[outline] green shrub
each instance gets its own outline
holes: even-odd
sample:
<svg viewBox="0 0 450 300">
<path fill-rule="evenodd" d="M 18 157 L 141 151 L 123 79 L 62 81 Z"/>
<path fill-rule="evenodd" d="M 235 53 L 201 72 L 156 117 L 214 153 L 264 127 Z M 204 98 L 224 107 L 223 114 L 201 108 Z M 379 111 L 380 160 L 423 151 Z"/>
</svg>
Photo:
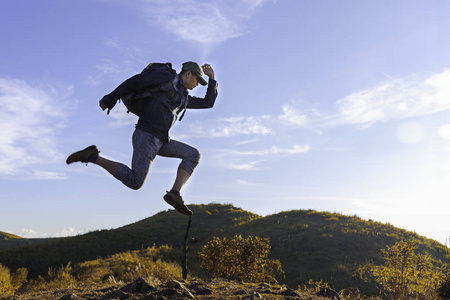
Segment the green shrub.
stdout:
<svg viewBox="0 0 450 300">
<path fill-rule="evenodd" d="M 238 277 L 245 281 L 252 282 L 261 282 L 278 283 L 274 275 L 283 273 L 280 262 L 276 260 L 267 259 L 270 248 L 270 239 L 250 236 L 245 239 L 239 235 L 228 241 L 225 237 L 221 240 L 217 236 L 207 243 L 200 252 L 201 267 L 211 276 L 232 279 Z"/>
<path fill-rule="evenodd" d="M 11 276 L 11 285 L 12 285 L 14 290 L 17 290 L 21 288 L 27 281 L 28 272 L 26 268 L 18 268 Z"/>
<path fill-rule="evenodd" d="M 107 259 L 109 266 L 110 274 L 114 276 L 117 279 L 125 282 L 129 282 L 140 276 L 147 276 L 151 275 L 158 278 L 163 281 L 171 279 L 177 279 L 181 278 L 182 271 L 180 266 L 174 263 L 162 261 L 159 257 L 160 255 L 160 251 L 170 251 L 167 247 L 155 248 L 154 247 L 139 251 L 131 251 L 114 255 Z"/>
<path fill-rule="evenodd" d="M 437 289 L 437 293 L 441 300 L 442 299 L 450 299 L 450 256 L 449 258 L 449 262 L 447 265 L 446 270 L 442 273 L 444 274 L 442 280 Z"/>
<path fill-rule="evenodd" d="M 443 275 L 440 269 L 434 267 L 432 263 L 429 255 L 423 255 L 415 253 L 416 248 L 413 243 L 401 241 L 392 246 L 382 250 L 385 264 L 381 266 L 366 266 L 365 269 L 382 287 L 390 299 L 402 300 L 423 299 L 437 299 L 437 288 L 443 279 Z"/>
<path fill-rule="evenodd" d="M 10 269 L 0 264 L 0 295 L 11 295 L 17 290 L 22 287 L 22 286 L 27 280 L 27 275 L 28 273 L 26 268 L 20 268 L 15 272 L 11 274 Z"/>
<path fill-rule="evenodd" d="M 153 276 L 163 281 L 181 278 L 181 267 L 174 263 L 162 261 L 160 257 L 173 251 L 171 247 L 165 246 L 157 247 L 151 247 L 137 251 L 130 251 L 113 255 L 105 259 L 98 259 L 79 263 L 72 267 L 70 263 L 57 269 L 52 267 L 48 269 L 47 276 L 38 276 L 38 278 L 30 281 L 25 291 L 32 292 L 93 284 L 110 283 L 110 279 L 113 278 L 115 282 L 130 282 L 141 276 Z M 16 278 L 20 282 L 20 275 Z"/>
<path fill-rule="evenodd" d="M 0 265 L 0 295 L 8 295 L 12 294 L 13 291 L 13 287 L 11 283 L 11 276 L 9 268 L 5 267 L 1 264 Z"/>
</svg>

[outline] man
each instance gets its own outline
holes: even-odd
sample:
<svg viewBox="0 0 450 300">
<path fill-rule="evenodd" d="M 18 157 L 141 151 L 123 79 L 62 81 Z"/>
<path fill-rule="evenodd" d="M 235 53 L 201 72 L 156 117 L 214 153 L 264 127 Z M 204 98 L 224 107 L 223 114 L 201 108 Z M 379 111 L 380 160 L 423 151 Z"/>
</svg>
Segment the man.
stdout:
<svg viewBox="0 0 450 300">
<path fill-rule="evenodd" d="M 94 145 L 72 154 L 66 159 L 67 165 L 76 162 L 93 163 L 102 167 L 125 185 L 133 189 L 139 189 L 143 185 L 155 156 L 174 157 L 182 159 L 177 171 L 176 179 L 171 190 L 163 197 L 166 202 L 185 215 L 192 215 L 192 211 L 185 205 L 180 193 L 182 188 L 193 172 L 199 161 L 200 157 L 198 150 L 188 145 L 169 138 L 169 130 L 177 119 L 179 114 L 189 108 L 197 109 L 213 107 L 218 93 L 218 85 L 215 79 L 214 71 L 210 64 L 206 64 L 201 67 L 196 62 L 185 62 L 182 67 L 182 71 L 178 74 L 171 67 L 161 68 L 136 75 L 126 80 L 112 92 L 101 99 L 99 103 L 102 110 L 109 113 L 119 99 L 136 98 L 136 95 L 143 95 L 144 105 L 132 137 L 133 153 L 131 169 L 122 163 L 109 160 L 99 155 L 100 151 Z M 198 84 L 207 85 L 207 91 L 204 98 L 190 96 L 187 90 L 193 90 Z M 202 76 L 204 72 L 209 78 L 208 83 Z"/>
</svg>

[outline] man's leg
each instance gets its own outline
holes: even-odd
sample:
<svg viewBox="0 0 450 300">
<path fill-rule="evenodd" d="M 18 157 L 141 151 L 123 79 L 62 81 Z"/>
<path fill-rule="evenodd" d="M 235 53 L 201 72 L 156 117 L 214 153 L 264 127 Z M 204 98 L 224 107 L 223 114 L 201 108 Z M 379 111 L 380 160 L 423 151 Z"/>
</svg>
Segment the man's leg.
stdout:
<svg viewBox="0 0 450 300">
<path fill-rule="evenodd" d="M 160 140 L 149 133 L 138 129 L 136 129 L 133 134 L 133 155 L 131 169 L 120 163 L 113 175 L 119 180 L 127 186 L 133 189 L 137 189 L 141 188 L 146 179 L 152 163 L 158 151 L 163 144 Z"/>
<path fill-rule="evenodd" d="M 114 176 L 115 172 L 116 172 L 118 167 L 119 167 L 120 163 L 113 161 L 107 159 L 100 156 L 99 156 L 97 160 L 94 163 L 100 166 L 110 173 L 110 174 Z"/>
<path fill-rule="evenodd" d="M 177 175 L 173 186 L 172 189 L 173 190 L 180 192 L 182 188 L 189 178 L 192 175 L 185 170 L 186 169 L 178 168 L 177 173 Z"/>
<path fill-rule="evenodd" d="M 179 142 L 175 140 L 170 140 L 170 142 L 163 145 L 159 151 L 158 155 L 165 157 L 181 158 L 182 160 L 178 168 L 176 178 L 172 190 L 180 192 L 182 188 L 189 178 L 198 164 L 200 159 L 200 155 L 199 151 L 195 148 L 186 144 Z"/>
<path fill-rule="evenodd" d="M 133 189 L 139 189 L 145 181 L 152 162 L 162 144 L 160 140 L 145 132 L 140 130 L 136 130 L 133 134 L 133 152 L 132 167 L 131 169 L 124 164 L 109 160 L 103 157 L 99 156 L 97 147 L 91 146 L 83 150 L 73 153 L 67 160 L 68 164 L 78 161 L 95 163 L 103 168 L 127 186 Z"/>
<path fill-rule="evenodd" d="M 172 139 L 170 142 L 163 145 L 157 154 L 166 157 L 173 157 L 182 159 L 177 171 L 177 175 L 175 181 L 171 190 L 164 196 L 164 200 L 178 211 L 187 215 L 192 215 L 192 211 L 185 205 L 180 193 L 181 189 L 190 177 L 195 168 L 198 164 L 200 158 L 200 154 L 198 150 L 188 145 Z"/>
</svg>

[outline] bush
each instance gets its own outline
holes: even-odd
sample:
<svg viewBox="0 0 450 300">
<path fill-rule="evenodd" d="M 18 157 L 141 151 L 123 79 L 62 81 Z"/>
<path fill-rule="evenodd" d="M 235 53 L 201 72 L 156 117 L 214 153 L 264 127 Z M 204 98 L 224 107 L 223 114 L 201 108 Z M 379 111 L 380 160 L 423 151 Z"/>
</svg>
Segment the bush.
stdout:
<svg viewBox="0 0 450 300">
<path fill-rule="evenodd" d="M 79 263 L 72 267 L 70 263 L 57 269 L 52 267 L 48 269 L 47 276 L 40 276 L 29 283 L 26 288 L 26 292 L 32 292 L 70 287 L 79 286 L 89 284 L 115 283 L 130 282 L 141 276 L 152 276 L 164 281 L 181 278 L 181 267 L 174 263 L 166 262 L 162 261 L 160 257 L 172 252 L 174 250 L 167 246 L 162 246 L 157 248 L 153 247 L 137 251 L 130 251 L 113 255 L 105 259 L 98 259 Z M 18 281 L 20 276 L 17 276 Z"/>
<path fill-rule="evenodd" d="M 13 290 L 13 289 L 11 282 L 11 277 L 9 268 L 5 267 L 1 264 L 0 265 L 0 295 L 7 295 L 12 294 Z"/>
<path fill-rule="evenodd" d="M 62 266 L 58 269 L 51 267 L 48 270 L 46 277 L 40 276 L 36 279 L 30 280 L 29 284 L 26 286 L 25 290 L 26 292 L 35 291 L 39 291 L 64 288 L 72 287 L 76 284 L 76 280 L 72 274 L 73 269 L 69 262 L 66 266 Z"/>
<path fill-rule="evenodd" d="M 449 263 L 445 272 L 445 274 L 442 281 L 439 285 L 437 289 L 437 293 L 441 300 L 442 299 L 450 299 L 450 263 Z"/>
<path fill-rule="evenodd" d="M 165 262 L 160 259 L 155 259 L 151 256 L 146 255 L 151 252 L 139 251 L 134 251 L 113 255 L 108 261 L 110 271 L 115 278 L 127 282 L 133 281 L 136 277 L 153 275 L 163 281 L 171 279 L 180 278 L 182 273 L 180 266 L 176 264 Z"/>
<path fill-rule="evenodd" d="M 12 285 L 14 290 L 17 290 L 21 288 L 27 281 L 28 272 L 26 268 L 18 268 L 11 276 L 11 285 Z"/>
<path fill-rule="evenodd" d="M 276 283 L 275 274 L 283 274 L 281 263 L 277 260 L 267 259 L 270 248 L 270 239 L 250 236 L 244 240 L 240 235 L 230 240 L 224 238 L 221 240 L 216 236 L 201 249 L 200 254 L 201 267 L 211 276 L 231 279 L 240 278 L 245 281 L 252 282 L 262 282 Z"/>
<path fill-rule="evenodd" d="M 388 295 L 390 299 L 402 300 L 421 299 L 437 299 L 437 288 L 443 278 L 442 272 L 433 266 L 429 255 L 421 255 L 415 253 L 416 248 L 412 243 L 401 241 L 392 246 L 382 250 L 383 256 L 385 261 L 385 265 L 379 266 L 366 266 L 366 270 L 381 285 L 383 289 Z"/>
<path fill-rule="evenodd" d="M 17 290 L 22 287 L 23 284 L 27 281 L 27 277 L 28 273 L 26 268 L 21 268 L 17 270 L 11 275 L 10 269 L 0 264 L 0 295 L 11 295 Z"/>
</svg>

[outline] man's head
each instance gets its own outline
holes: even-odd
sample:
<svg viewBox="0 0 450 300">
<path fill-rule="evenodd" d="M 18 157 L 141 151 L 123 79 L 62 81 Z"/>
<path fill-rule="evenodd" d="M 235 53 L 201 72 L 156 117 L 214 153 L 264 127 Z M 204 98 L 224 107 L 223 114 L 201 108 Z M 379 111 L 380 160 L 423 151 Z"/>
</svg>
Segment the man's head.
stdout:
<svg viewBox="0 0 450 300">
<path fill-rule="evenodd" d="M 185 62 L 182 67 L 182 69 L 180 73 L 183 78 L 184 86 L 187 88 L 192 90 L 194 88 L 199 84 L 203 85 L 207 85 L 207 84 L 206 80 L 202 77 L 203 73 L 202 68 L 197 63 L 190 61 L 189 62 Z"/>
</svg>

